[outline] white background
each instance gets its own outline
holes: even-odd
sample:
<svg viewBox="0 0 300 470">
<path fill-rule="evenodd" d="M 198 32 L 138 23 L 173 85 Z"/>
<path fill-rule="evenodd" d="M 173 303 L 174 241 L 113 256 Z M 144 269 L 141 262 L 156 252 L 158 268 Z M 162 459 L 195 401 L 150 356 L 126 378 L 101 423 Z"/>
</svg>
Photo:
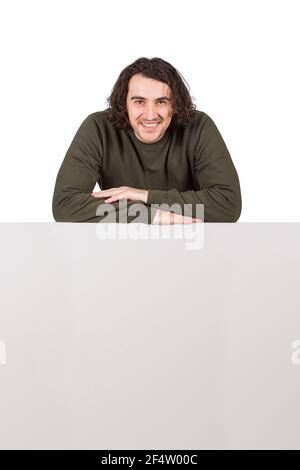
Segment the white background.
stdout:
<svg viewBox="0 0 300 470">
<path fill-rule="evenodd" d="M 240 221 L 300 221 L 299 156 L 299 68 L 300 20 L 298 0 L 273 1 L 267 0 L 216 0 L 204 1 L 152 0 L 148 3 L 137 0 L 105 2 L 93 0 L 7 1 L 0 3 L 1 84 L 0 91 L 1 158 L 0 189 L 1 202 L 0 221 L 53 221 L 51 206 L 56 175 L 66 152 L 79 126 L 88 114 L 106 108 L 106 101 L 121 70 L 139 57 L 160 57 L 171 63 L 186 78 L 198 109 L 204 111 L 212 117 L 224 138 L 240 177 L 243 205 Z"/>
</svg>

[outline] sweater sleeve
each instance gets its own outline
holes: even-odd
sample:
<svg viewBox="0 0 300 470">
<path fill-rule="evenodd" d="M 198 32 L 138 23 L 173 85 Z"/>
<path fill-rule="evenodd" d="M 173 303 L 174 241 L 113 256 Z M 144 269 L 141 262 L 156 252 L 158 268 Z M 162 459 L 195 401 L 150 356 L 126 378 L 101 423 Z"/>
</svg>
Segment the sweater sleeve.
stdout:
<svg viewBox="0 0 300 470">
<path fill-rule="evenodd" d="M 54 191 L 52 203 L 52 210 L 55 221 L 60 222 L 120 222 L 129 223 L 133 222 L 152 223 L 155 213 L 151 208 L 142 202 L 132 201 L 118 201 L 111 204 L 104 203 L 105 198 L 97 198 L 91 195 L 92 192 L 101 175 L 102 167 L 102 155 L 103 149 L 101 131 L 92 117 L 88 116 L 82 123 L 74 137 L 62 163 L 57 176 Z"/>
<path fill-rule="evenodd" d="M 147 204 L 161 204 L 166 203 L 170 206 L 177 203 L 184 210 L 184 204 L 190 204 L 192 209 L 192 214 L 195 218 L 197 204 L 204 204 L 204 222 L 235 222 L 239 219 L 242 205 L 239 178 L 225 143 L 221 135 L 213 121 L 208 115 L 204 114 L 204 118 L 199 126 L 199 133 L 196 141 L 194 153 L 194 175 L 200 189 L 180 192 L 175 188 L 167 190 L 149 189 Z"/>
</svg>

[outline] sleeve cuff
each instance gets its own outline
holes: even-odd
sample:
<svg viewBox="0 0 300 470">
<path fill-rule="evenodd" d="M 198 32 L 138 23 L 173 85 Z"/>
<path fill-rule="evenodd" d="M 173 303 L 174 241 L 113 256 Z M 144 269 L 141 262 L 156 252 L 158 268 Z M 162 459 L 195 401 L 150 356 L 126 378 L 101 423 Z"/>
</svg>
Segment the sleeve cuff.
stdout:
<svg viewBox="0 0 300 470">
<path fill-rule="evenodd" d="M 148 205 L 155 204 L 159 204 L 168 203 L 168 191 L 166 190 L 162 190 L 150 189 L 148 193 L 147 203 Z"/>
</svg>

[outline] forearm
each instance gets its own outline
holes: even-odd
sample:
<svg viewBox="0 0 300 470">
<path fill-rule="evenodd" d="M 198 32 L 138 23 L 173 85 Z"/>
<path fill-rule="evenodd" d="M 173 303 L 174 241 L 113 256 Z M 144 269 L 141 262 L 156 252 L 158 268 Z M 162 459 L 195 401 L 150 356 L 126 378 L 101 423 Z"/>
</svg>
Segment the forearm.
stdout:
<svg viewBox="0 0 300 470">
<path fill-rule="evenodd" d="M 58 222 L 69 222 L 114 223 L 144 223 L 148 224 L 152 223 L 154 216 L 154 210 L 151 214 L 151 208 L 141 202 L 129 201 L 119 201 L 112 203 L 104 203 L 104 199 L 94 198 L 89 193 L 71 192 L 54 192 L 52 207 L 54 219 Z"/>
<path fill-rule="evenodd" d="M 180 192 L 176 189 L 166 190 L 149 190 L 149 193 L 147 202 L 149 205 L 154 204 L 161 204 L 165 203 L 170 206 L 178 204 L 181 208 L 184 215 L 185 205 L 191 205 L 192 212 L 187 211 L 185 214 L 196 218 L 200 211 L 197 212 L 197 205 L 204 204 L 204 222 L 236 222 L 239 218 L 241 211 L 241 197 L 239 185 L 234 188 L 229 188 L 218 186 L 197 191 L 188 191 Z"/>
<path fill-rule="evenodd" d="M 151 213 L 150 208 L 141 201 L 135 205 L 135 202 L 128 202 L 126 208 L 124 204 L 118 201 L 106 204 L 101 196 L 97 199 L 91 194 L 102 173 L 102 139 L 100 131 L 93 120 L 88 117 L 82 124 L 76 134 L 68 150 L 60 168 L 56 179 L 52 203 L 52 210 L 54 218 L 57 222 L 114 222 L 129 223 L 133 222 L 150 223 L 154 217 Z"/>
</svg>

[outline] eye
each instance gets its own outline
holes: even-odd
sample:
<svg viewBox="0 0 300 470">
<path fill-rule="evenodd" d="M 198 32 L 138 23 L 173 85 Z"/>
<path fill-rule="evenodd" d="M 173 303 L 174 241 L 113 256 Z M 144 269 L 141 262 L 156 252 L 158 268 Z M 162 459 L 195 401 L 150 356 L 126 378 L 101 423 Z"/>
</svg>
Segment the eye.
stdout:
<svg viewBox="0 0 300 470">
<path fill-rule="evenodd" d="M 166 101 L 162 100 L 159 100 L 158 103 L 161 103 L 166 104 Z"/>
<path fill-rule="evenodd" d="M 139 104 L 143 103 L 143 100 L 135 100 L 135 103 Z"/>
</svg>

